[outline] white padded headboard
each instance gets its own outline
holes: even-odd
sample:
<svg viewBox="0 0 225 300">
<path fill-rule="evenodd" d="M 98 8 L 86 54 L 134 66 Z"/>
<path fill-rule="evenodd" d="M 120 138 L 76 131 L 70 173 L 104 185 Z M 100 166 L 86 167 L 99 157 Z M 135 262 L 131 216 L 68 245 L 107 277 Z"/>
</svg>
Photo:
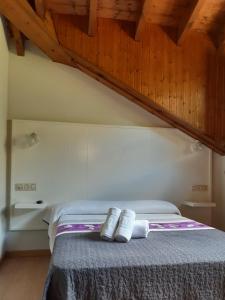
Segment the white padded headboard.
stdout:
<svg viewBox="0 0 225 300">
<path fill-rule="evenodd" d="M 195 201 L 211 201 L 211 151 L 205 147 L 200 151 L 191 151 L 192 139 L 175 129 L 169 128 L 153 128 L 80 124 L 15 120 L 12 123 L 12 140 L 11 185 L 11 206 L 10 229 L 15 230 L 33 230 L 46 228 L 40 219 L 44 211 L 38 210 L 14 210 L 14 204 L 24 202 L 34 202 L 38 200 L 43 200 L 49 205 L 65 201 L 78 200 L 128 200 L 155 199 L 171 201 L 179 206 L 184 200 Z M 39 144 L 27 148 L 21 147 L 15 140 L 33 132 L 37 133 L 40 139 Z M 36 183 L 37 191 L 15 191 L 15 183 Z M 200 192 L 192 191 L 192 185 L 207 185 L 209 190 Z"/>
</svg>

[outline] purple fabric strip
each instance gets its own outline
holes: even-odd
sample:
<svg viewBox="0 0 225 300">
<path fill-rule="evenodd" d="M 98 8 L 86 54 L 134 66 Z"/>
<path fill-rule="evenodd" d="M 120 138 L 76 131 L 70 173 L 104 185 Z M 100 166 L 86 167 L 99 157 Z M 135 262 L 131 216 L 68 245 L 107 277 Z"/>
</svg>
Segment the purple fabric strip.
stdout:
<svg viewBox="0 0 225 300">
<path fill-rule="evenodd" d="M 204 224 L 196 222 L 197 221 L 188 221 L 184 222 L 180 221 L 181 222 L 172 222 L 160 223 L 156 222 L 152 223 L 149 222 L 149 230 L 152 231 L 166 231 L 189 230 L 208 229 L 212 229 L 212 228 Z M 79 223 L 81 224 L 68 224 L 58 225 L 57 227 L 57 231 L 56 236 L 63 234 L 69 233 L 88 232 L 99 232 L 102 224 L 85 224 Z"/>
<path fill-rule="evenodd" d="M 63 225 L 58 225 L 57 228 L 57 232 L 56 236 L 63 233 L 76 232 L 99 232 L 100 230 L 101 224 L 67 224 Z"/>
<path fill-rule="evenodd" d="M 204 224 L 196 222 L 197 221 L 189 221 L 187 222 L 177 222 L 159 223 L 149 223 L 149 228 L 150 230 L 159 229 L 172 230 L 170 229 L 178 230 L 176 229 L 184 230 L 191 229 L 195 229 L 210 228 L 210 227 Z"/>
</svg>

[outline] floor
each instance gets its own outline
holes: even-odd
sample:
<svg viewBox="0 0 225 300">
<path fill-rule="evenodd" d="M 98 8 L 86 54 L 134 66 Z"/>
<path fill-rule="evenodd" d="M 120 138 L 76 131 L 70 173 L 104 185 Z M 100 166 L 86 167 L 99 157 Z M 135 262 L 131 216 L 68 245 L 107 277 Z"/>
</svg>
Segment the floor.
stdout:
<svg viewBox="0 0 225 300">
<path fill-rule="evenodd" d="M 0 300 L 40 300 L 42 295 L 43 288 L 48 268 L 50 258 L 47 256 L 40 257 L 20 257 L 6 258 L 1 262 L 0 267 Z"/>
</svg>

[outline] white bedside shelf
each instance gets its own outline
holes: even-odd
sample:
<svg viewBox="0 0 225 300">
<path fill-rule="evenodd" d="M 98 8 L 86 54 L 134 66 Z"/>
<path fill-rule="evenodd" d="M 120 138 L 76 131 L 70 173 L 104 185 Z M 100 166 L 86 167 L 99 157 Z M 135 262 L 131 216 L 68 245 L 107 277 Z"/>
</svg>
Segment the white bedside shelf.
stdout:
<svg viewBox="0 0 225 300">
<path fill-rule="evenodd" d="M 196 208 L 194 207 L 199 208 L 211 208 L 216 207 L 216 203 L 214 202 L 198 202 L 186 201 L 182 204 L 186 206 Z"/>
<path fill-rule="evenodd" d="M 31 203 L 19 202 L 21 203 L 17 202 L 19 203 L 15 203 L 14 208 L 17 209 L 42 209 L 46 208 L 46 203 L 44 203 L 44 202 L 40 204 L 35 203 Z"/>
</svg>

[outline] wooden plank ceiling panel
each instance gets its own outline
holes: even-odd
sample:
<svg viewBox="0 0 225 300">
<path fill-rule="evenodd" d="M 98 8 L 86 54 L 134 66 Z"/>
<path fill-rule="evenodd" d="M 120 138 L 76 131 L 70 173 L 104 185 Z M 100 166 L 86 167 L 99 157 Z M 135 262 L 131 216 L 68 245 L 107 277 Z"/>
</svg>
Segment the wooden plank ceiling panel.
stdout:
<svg viewBox="0 0 225 300">
<path fill-rule="evenodd" d="M 185 41 L 182 48 L 175 46 L 161 30 L 156 26 L 147 24 L 144 29 L 143 35 L 149 38 L 137 43 L 126 34 L 126 30 L 121 29 L 120 24 L 109 20 L 99 20 L 98 33 L 96 37 L 89 39 L 87 35 L 78 28 L 71 26 L 71 22 L 73 22 L 73 17 L 67 16 L 55 16 L 54 20 L 60 43 L 90 62 L 102 69 L 115 78 L 119 78 L 122 83 L 131 87 L 150 99 L 167 111 L 172 113 L 176 116 L 195 128 L 204 132 L 209 136 L 213 136 L 214 132 L 214 125 L 208 125 L 212 120 L 206 118 L 208 109 L 213 110 L 209 101 L 206 97 L 210 88 L 207 86 L 208 80 L 208 65 L 207 63 L 209 56 L 215 56 L 215 50 L 210 42 L 202 34 L 191 33 L 189 39 Z M 216 89 L 214 89 L 214 98 L 217 94 Z M 221 124 L 221 118 L 216 121 Z M 213 80 L 210 85 L 214 84 Z"/>
</svg>

